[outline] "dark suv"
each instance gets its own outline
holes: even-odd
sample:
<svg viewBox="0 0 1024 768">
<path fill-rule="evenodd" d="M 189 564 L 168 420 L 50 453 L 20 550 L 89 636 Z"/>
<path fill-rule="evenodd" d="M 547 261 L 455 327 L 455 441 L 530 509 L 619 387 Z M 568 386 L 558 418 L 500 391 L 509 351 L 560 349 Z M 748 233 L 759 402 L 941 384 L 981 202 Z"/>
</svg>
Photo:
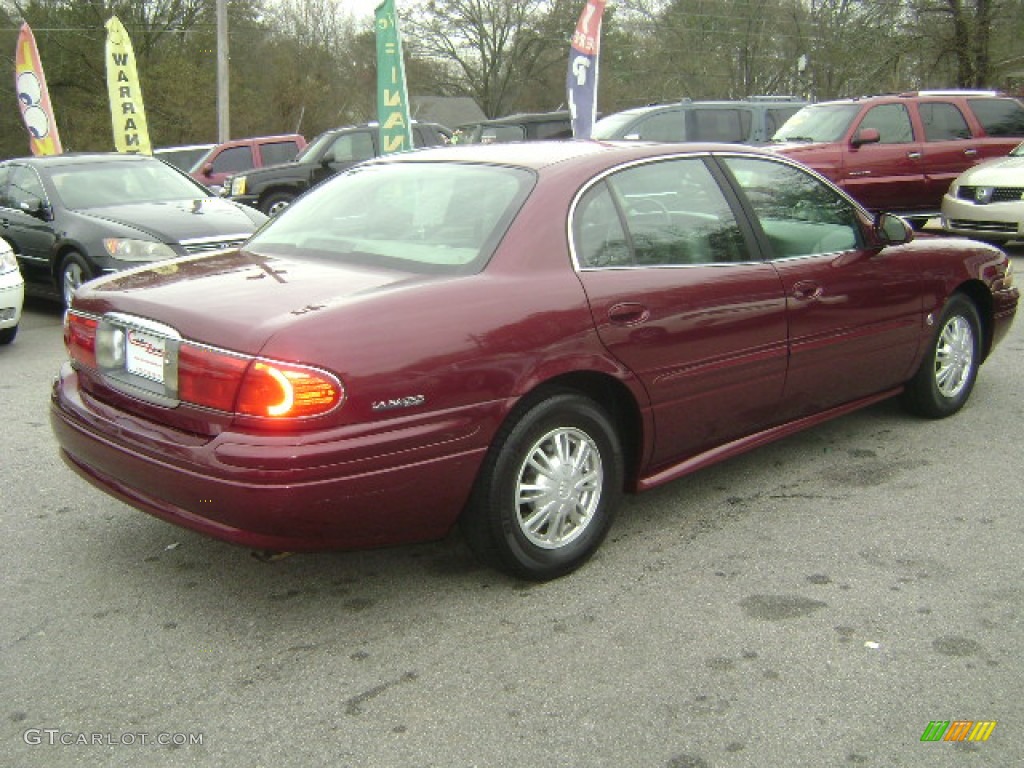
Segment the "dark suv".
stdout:
<svg viewBox="0 0 1024 768">
<path fill-rule="evenodd" d="M 496 118 L 460 126 L 456 130 L 456 143 L 499 143 L 567 139 L 572 139 L 571 114 L 567 111 L 555 111 L 538 113 L 519 113 L 500 118 Z"/>
<path fill-rule="evenodd" d="M 373 122 L 355 126 L 347 126 L 326 131 L 318 136 L 291 162 L 266 167 L 230 177 L 225 183 L 223 193 L 232 200 L 256 207 L 268 215 L 273 215 L 291 203 L 293 199 L 314 185 L 343 170 L 379 155 L 379 123 Z M 414 123 L 412 127 L 414 147 L 447 144 L 452 133 L 444 126 L 433 123 Z"/>
<path fill-rule="evenodd" d="M 1024 139 L 1024 106 L 1020 101 L 988 91 L 923 91 L 827 102 L 807 106 L 791 118 L 774 136 L 775 150 L 808 165 L 840 186 L 871 210 L 900 213 L 917 225 L 938 214 L 942 197 L 958 174 L 983 160 L 1005 155 Z"/>
<path fill-rule="evenodd" d="M 677 103 L 653 105 L 626 110 L 606 116 L 596 123 L 592 132 L 592 138 L 606 140 L 639 140 L 664 142 L 707 141 L 749 144 L 762 144 L 767 142 L 779 128 L 807 102 L 789 96 L 763 96 L 743 100 L 701 101 L 683 100 Z"/>
</svg>

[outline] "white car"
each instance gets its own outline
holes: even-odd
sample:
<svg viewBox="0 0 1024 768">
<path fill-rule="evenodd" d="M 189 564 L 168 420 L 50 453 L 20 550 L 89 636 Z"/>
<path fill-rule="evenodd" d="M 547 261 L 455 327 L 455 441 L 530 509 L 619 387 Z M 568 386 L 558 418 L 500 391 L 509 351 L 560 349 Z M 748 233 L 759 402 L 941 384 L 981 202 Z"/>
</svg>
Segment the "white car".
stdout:
<svg viewBox="0 0 1024 768">
<path fill-rule="evenodd" d="M 16 336 L 21 317 L 24 294 L 24 284 L 16 258 L 10 245 L 4 240 L 0 238 L 0 345 L 10 344 Z"/>
<path fill-rule="evenodd" d="M 946 231 L 988 241 L 1005 242 L 1024 238 L 1024 142 L 1012 150 L 1008 156 L 991 160 L 970 168 L 955 179 L 941 202 L 942 226 Z"/>
</svg>

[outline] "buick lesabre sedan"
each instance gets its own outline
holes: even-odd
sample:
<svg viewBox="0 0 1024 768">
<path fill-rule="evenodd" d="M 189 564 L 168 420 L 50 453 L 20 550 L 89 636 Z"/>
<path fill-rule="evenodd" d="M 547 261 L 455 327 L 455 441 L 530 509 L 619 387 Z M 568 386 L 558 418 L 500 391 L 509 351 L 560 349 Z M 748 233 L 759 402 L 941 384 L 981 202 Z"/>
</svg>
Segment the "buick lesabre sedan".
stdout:
<svg viewBox="0 0 1024 768">
<path fill-rule="evenodd" d="M 52 422 L 65 462 L 97 487 L 157 517 L 236 544 L 271 552 L 366 547 L 440 538 L 459 523 L 472 549 L 487 562 L 521 577 L 547 580 L 584 563 L 606 537 L 622 493 L 645 490 L 828 419 L 896 395 L 925 418 L 951 416 L 967 402 L 980 366 L 1009 328 L 1019 299 L 1005 254 L 983 243 L 913 235 L 901 218 L 870 214 L 821 177 L 785 157 L 736 146 L 577 142 L 430 148 L 370 161 L 313 190 L 233 253 L 178 258 L 92 281 L 78 291 L 64 323 L 70 360 L 62 367 L 52 395 Z"/>
</svg>

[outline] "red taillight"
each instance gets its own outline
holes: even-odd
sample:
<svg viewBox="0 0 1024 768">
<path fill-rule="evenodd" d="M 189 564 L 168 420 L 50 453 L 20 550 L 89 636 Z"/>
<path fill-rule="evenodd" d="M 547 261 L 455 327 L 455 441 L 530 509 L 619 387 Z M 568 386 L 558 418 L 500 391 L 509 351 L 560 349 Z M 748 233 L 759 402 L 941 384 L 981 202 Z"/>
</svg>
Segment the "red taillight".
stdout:
<svg viewBox="0 0 1024 768">
<path fill-rule="evenodd" d="M 177 385 L 178 396 L 181 400 L 227 412 L 231 412 L 246 369 L 251 362 L 250 358 L 231 355 L 218 351 L 183 343 L 179 348 Z"/>
<path fill-rule="evenodd" d="M 297 418 L 321 415 L 333 409 L 341 401 L 342 389 L 337 379 L 323 371 L 271 361 L 256 360 L 246 373 L 237 402 L 236 410 L 239 414 L 275 418 Z"/>
<path fill-rule="evenodd" d="M 64 322 L 64 341 L 70 357 L 73 361 L 91 368 L 97 368 L 96 353 L 96 336 L 99 320 L 68 311 L 65 315 Z"/>
<path fill-rule="evenodd" d="M 321 415 L 331 410 L 342 400 L 342 387 L 335 377 L 323 371 L 267 360 L 256 360 L 184 343 L 180 347 L 178 362 L 178 397 L 183 401 L 241 415 L 269 418 L 298 418 Z"/>
</svg>

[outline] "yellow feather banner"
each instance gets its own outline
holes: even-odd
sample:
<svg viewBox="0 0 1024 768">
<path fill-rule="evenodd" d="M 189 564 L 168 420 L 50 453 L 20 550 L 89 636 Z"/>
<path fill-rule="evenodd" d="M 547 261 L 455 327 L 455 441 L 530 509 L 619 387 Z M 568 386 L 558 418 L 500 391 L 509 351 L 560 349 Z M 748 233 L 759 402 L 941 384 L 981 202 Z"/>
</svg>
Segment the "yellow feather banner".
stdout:
<svg viewBox="0 0 1024 768">
<path fill-rule="evenodd" d="M 113 127 L 115 149 L 121 153 L 152 154 L 152 150 L 133 49 L 127 31 L 115 15 L 104 24 L 107 31 L 106 46 L 106 72 Z"/>
</svg>

